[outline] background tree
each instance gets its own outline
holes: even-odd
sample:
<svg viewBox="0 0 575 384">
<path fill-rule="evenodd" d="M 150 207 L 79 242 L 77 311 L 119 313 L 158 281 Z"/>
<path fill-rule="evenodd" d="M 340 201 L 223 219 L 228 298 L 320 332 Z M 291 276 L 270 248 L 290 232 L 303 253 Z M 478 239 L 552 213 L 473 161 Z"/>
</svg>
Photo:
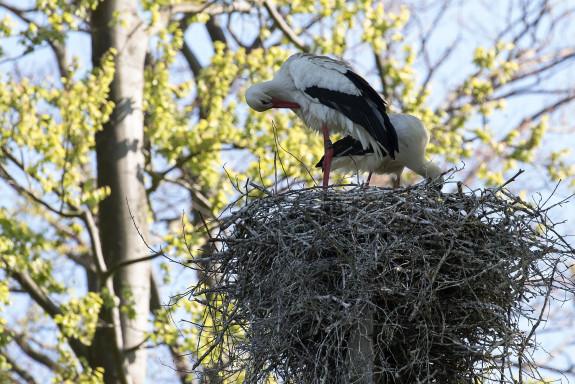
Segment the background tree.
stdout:
<svg viewBox="0 0 575 384">
<path fill-rule="evenodd" d="M 0 1 L 0 69 L 0 190 L 0 300 L 3 306 L 0 343 L 0 381 L 43 383 L 48 376 L 56 382 L 142 382 L 144 375 L 155 382 L 185 379 L 202 346 L 195 325 L 202 315 L 201 309 L 182 299 L 177 307 L 163 307 L 171 294 L 184 291 L 192 277 L 145 247 L 144 241 L 180 262 L 197 255 L 206 235 L 198 230 L 203 220 L 217 217 L 234 197 L 233 185 L 241 189 L 248 179 L 277 190 L 293 187 L 294 180 L 313 184 L 307 169 L 315 164 L 322 150 L 321 140 L 286 113 L 252 114 L 242 102 L 246 84 L 270 78 L 291 52 L 302 51 L 333 55 L 347 60 L 385 95 L 393 112 L 409 112 L 421 118 L 432 132 L 431 150 L 446 168 L 465 162 L 465 168 L 454 176 L 471 186 L 495 185 L 520 166 L 536 176 L 519 185 L 529 193 L 550 191 L 559 179 L 565 180 L 557 193 L 565 195 L 574 184 L 575 167 L 570 153 L 575 85 L 570 75 L 575 53 L 566 36 L 573 36 L 573 7 L 567 2 L 509 0 L 505 2 L 408 1 L 402 6 L 386 1 L 290 1 L 174 3 L 126 0 L 76 1 L 49 0 L 36 3 Z M 540 362 L 553 370 L 575 374 L 573 368 L 547 359 Z M 556 346 L 559 353 L 573 347 L 572 340 Z M 557 313 L 567 320 L 572 311 L 565 306 Z M 204 376 L 205 383 L 218 379 Z"/>
</svg>

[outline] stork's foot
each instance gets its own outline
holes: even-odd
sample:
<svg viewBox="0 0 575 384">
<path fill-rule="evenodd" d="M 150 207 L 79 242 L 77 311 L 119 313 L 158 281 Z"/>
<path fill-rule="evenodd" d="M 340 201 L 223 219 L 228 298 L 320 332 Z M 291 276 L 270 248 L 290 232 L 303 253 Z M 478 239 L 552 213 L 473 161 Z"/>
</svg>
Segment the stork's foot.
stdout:
<svg viewBox="0 0 575 384">
<path fill-rule="evenodd" d="M 370 185 L 370 181 L 372 176 L 372 172 L 369 172 L 368 178 L 367 179 L 364 185 L 362 186 L 365 188 L 369 187 Z"/>
</svg>

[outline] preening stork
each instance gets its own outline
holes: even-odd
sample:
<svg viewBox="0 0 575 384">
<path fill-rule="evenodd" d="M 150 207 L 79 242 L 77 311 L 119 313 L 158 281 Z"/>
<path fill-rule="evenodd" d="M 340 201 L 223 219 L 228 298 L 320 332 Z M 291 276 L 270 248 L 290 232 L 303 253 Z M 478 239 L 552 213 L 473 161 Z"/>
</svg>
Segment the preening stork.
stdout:
<svg viewBox="0 0 575 384">
<path fill-rule="evenodd" d="M 330 140 L 330 134 L 337 133 L 350 136 L 359 142 L 364 150 L 371 148 L 375 157 L 381 160 L 388 156 L 394 159 L 399 149 L 398 138 L 393 125 L 386 112 L 386 103 L 372 87 L 361 77 L 351 70 L 347 64 L 327 57 L 302 53 L 298 53 L 289 57 L 276 74 L 273 80 L 255 84 L 249 87 L 245 95 L 246 101 L 251 108 L 260 112 L 275 108 L 291 108 L 308 128 L 322 132 L 324 137 L 323 186 L 328 184 L 334 148 Z"/>
<path fill-rule="evenodd" d="M 429 133 L 421 121 L 412 115 L 404 114 L 388 114 L 397 134 L 399 143 L 399 150 L 394 159 L 389 156 L 380 157 L 375 155 L 371 148 L 364 149 L 361 143 L 349 135 L 333 144 L 334 151 L 332 169 L 343 169 L 348 172 L 361 171 L 368 171 L 369 175 L 365 185 L 369 185 L 372 173 L 383 174 L 391 174 L 395 179 L 395 187 L 399 187 L 400 177 L 405 167 L 410 169 L 425 178 L 435 179 L 441 177 L 439 182 L 443 182 L 442 171 L 437 164 L 426 159 L 425 153 L 429 140 Z M 315 167 L 322 167 L 325 160 L 323 157 Z"/>
</svg>

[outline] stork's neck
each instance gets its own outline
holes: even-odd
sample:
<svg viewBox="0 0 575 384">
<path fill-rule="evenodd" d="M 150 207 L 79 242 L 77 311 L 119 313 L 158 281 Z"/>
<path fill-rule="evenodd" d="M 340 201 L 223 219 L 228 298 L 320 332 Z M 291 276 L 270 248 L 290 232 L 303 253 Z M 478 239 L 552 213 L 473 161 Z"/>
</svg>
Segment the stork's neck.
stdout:
<svg viewBox="0 0 575 384">
<path fill-rule="evenodd" d="M 414 169 L 415 172 L 426 179 L 431 178 L 431 179 L 435 179 L 441 175 L 443 171 L 441 169 L 435 162 L 425 160 L 420 168 L 416 169 Z"/>
<path fill-rule="evenodd" d="M 274 79 L 261 83 L 263 91 L 270 96 L 275 98 L 284 100 L 289 101 L 294 101 L 294 93 L 297 91 L 292 80 L 291 82 L 283 76 L 276 76 Z"/>
</svg>

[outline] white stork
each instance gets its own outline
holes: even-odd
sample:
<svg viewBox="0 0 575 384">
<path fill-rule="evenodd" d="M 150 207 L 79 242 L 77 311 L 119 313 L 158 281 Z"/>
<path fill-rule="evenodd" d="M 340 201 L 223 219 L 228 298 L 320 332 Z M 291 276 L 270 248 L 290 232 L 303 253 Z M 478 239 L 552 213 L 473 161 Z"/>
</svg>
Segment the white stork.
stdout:
<svg viewBox="0 0 575 384">
<path fill-rule="evenodd" d="M 343 169 L 348 172 L 361 171 L 369 171 L 369 176 L 365 185 L 369 185 L 372 173 L 383 174 L 391 174 L 395 179 L 395 187 L 399 187 L 401 173 L 406 167 L 425 178 L 438 179 L 443 183 L 442 171 L 436 163 L 427 160 L 425 154 L 426 148 L 429 142 L 429 133 L 421 121 L 412 115 L 404 114 L 388 114 L 397 134 L 399 143 L 399 150 L 394 160 L 385 154 L 383 158 L 376 156 L 371 148 L 364 149 L 361 143 L 349 135 L 333 144 L 334 149 L 332 169 Z M 324 161 L 323 157 L 315 167 L 322 167 Z"/>
<path fill-rule="evenodd" d="M 327 186 L 333 153 L 333 146 L 329 138 L 330 133 L 339 133 L 351 136 L 359 141 L 363 149 L 371 148 L 378 160 L 388 156 L 395 160 L 395 153 L 399 150 L 397 134 L 386 112 L 386 103 L 372 87 L 361 77 L 352 71 L 347 64 L 327 57 L 302 53 L 298 53 L 289 57 L 276 74 L 273 80 L 254 84 L 246 90 L 246 101 L 251 108 L 259 112 L 275 108 L 291 108 L 308 128 L 323 132 L 325 149 L 323 167 L 324 174 L 323 186 Z"/>
</svg>

